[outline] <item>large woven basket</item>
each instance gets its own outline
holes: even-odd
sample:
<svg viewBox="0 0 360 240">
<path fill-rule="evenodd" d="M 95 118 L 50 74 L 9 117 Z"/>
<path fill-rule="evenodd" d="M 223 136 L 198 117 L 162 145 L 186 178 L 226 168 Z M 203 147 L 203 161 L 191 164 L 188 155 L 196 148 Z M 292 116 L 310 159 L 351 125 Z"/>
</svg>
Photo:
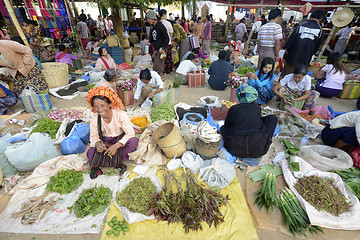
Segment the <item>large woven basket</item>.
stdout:
<svg viewBox="0 0 360 240">
<path fill-rule="evenodd" d="M 160 126 L 154 131 L 152 136 L 154 139 L 166 156 L 166 157 L 171 159 L 175 157 L 176 155 L 176 158 L 180 158 L 186 150 L 186 144 L 183 138 L 180 133 L 179 129 L 172 123 L 169 122 L 164 124 Z"/>
<path fill-rule="evenodd" d="M 117 38 L 113 35 L 111 35 L 107 37 L 106 40 L 107 43 L 109 47 L 118 47 L 119 45 Z"/>
<path fill-rule="evenodd" d="M 50 62 L 48 63 L 41 63 L 44 68 L 42 71 L 49 88 L 54 88 L 62 86 L 69 84 L 69 78 L 68 63 Z"/>
<path fill-rule="evenodd" d="M 204 159 L 209 159 L 214 158 L 216 157 L 219 150 L 220 150 L 221 140 L 221 138 L 219 141 L 210 143 L 207 143 L 198 138 L 195 141 L 194 145 L 194 149 L 197 154 Z"/>
</svg>

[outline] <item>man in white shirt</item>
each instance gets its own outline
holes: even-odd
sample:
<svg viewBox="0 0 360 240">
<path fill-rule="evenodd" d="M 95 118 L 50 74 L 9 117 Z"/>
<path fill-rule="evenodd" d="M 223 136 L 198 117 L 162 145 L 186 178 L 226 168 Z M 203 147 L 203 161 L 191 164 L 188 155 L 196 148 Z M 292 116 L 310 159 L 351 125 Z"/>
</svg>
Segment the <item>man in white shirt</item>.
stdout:
<svg viewBox="0 0 360 240">
<path fill-rule="evenodd" d="M 187 60 L 182 61 L 176 71 L 175 80 L 177 81 L 181 80 L 181 84 L 185 85 L 188 83 L 187 74 L 190 72 L 196 71 L 197 69 L 196 65 L 194 63 L 196 58 L 194 54 L 192 54 L 192 53 L 188 55 Z"/>
<path fill-rule="evenodd" d="M 134 106 L 136 106 L 136 104 L 142 104 L 146 99 L 147 98 L 152 99 L 156 93 L 158 93 L 162 91 L 164 86 L 164 83 L 158 73 L 154 71 L 150 71 L 150 70 L 146 68 L 140 72 L 140 78 L 137 82 L 137 86 L 134 95 Z M 157 90 L 153 91 L 153 89 L 154 88 Z"/>
<path fill-rule="evenodd" d="M 252 25 L 252 29 L 254 33 L 257 33 L 259 31 L 262 24 L 261 18 L 259 17 L 256 22 Z"/>
</svg>

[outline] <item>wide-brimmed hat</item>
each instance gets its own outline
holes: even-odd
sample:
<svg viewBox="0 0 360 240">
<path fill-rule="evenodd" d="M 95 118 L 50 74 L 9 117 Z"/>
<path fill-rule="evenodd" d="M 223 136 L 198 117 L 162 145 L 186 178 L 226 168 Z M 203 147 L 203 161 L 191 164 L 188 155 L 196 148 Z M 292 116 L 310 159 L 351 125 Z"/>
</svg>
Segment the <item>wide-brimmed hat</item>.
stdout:
<svg viewBox="0 0 360 240">
<path fill-rule="evenodd" d="M 87 97 L 87 101 L 91 108 L 92 108 L 93 112 L 95 112 L 95 110 L 91 103 L 92 98 L 96 96 L 100 96 L 107 97 L 111 102 L 111 107 L 114 108 L 124 109 L 124 107 L 121 100 L 116 92 L 107 87 L 94 87 L 88 91 Z"/>
<path fill-rule="evenodd" d="M 147 17 L 147 18 L 155 20 L 157 19 L 156 12 L 153 10 L 149 10 L 146 15 Z"/>
<path fill-rule="evenodd" d="M 347 25 L 352 21 L 354 17 L 354 13 L 351 9 L 347 8 L 344 8 L 338 11 L 333 15 L 332 20 L 331 20 L 334 26 L 339 27 L 343 27 Z"/>
<path fill-rule="evenodd" d="M 241 85 L 240 88 L 238 88 L 235 95 L 236 99 L 239 103 L 250 103 L 254 102 L 257 98 L 258 97 L 258 93 L 256 89 L 254 87 L 247 85 Z"/>
<path fill-rule="evenodd" d="M 49 40 L 48 38 L 44 38 L 43 41 L 43 45 L 42 43 L 43 47 L 51 46 L 52 45 Z"/>
</svg>

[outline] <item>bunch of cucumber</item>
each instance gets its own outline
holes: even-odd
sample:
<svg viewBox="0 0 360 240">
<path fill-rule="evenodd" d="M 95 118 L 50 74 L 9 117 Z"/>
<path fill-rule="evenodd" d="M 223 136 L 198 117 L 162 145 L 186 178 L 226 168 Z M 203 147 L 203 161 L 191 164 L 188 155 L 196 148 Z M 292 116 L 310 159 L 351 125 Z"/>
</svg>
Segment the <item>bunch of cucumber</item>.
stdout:
<svg viewBox="0 0 360 240">
<path fill-rule="evenodd" d="M 107 235 L 115 234 L 113 235 L 118 236 L 121 231 L 124 232 L 124 233 L 129 231 L 129 229 L 127 223 L 125 219 L 122 221 L 117 221 L 117 216 L 114 216 L 111 221 L 108 222 L 108 225 L 114 230 L 110 230 L 106 232 L 106 236 Z"/>
</svg>

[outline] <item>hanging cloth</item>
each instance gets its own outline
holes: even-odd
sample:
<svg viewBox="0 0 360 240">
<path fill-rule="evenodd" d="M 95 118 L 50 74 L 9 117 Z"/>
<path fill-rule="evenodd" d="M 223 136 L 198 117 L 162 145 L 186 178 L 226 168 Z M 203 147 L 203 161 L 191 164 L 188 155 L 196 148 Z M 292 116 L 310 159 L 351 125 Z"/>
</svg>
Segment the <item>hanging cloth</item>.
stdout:
<svg viewBox="0 0 360 240">
<path fill-rule="evenodd" d="M 62 1 L 64 0 L 59 0 L 57 1 L 58 5 L 58 6 L 60 13 L 61 16 L 67 16 L 67 14 L 64 2 Z"/>
<path fill-rule="evenodd" d="M 25 0 L 25 3 L 27 7 L 31 17 L 31 19 L 34 15 L 36 18 L 38 17 L 36 12 L 33 6 L 33 2 L 32 4 L 31 0 Z"/>
<path fill-rule="evenodd" d="M 4 1 L 0 1 L 0 9 L 4 17 L 9 17 L 8 13 L 3 2 Z"/>
<path fill-rule="evenodd" d="M 53 4 L 55 12 L 57 16 L 60 16 L 60 11 L 57 9 L 59 9 L 59 5 L 57 1 L 58 0 L 53 0 Z"/>
<path fill-rule="evenodd" d="M 41 13 L 44 19 L 46 19 L 50 18 L 50 15 L 48 11 L 47 12 L 47 7 L 44 1 L 42 0 L 38 0 L 38 1 L 40 8 Z"/>
</svg>

